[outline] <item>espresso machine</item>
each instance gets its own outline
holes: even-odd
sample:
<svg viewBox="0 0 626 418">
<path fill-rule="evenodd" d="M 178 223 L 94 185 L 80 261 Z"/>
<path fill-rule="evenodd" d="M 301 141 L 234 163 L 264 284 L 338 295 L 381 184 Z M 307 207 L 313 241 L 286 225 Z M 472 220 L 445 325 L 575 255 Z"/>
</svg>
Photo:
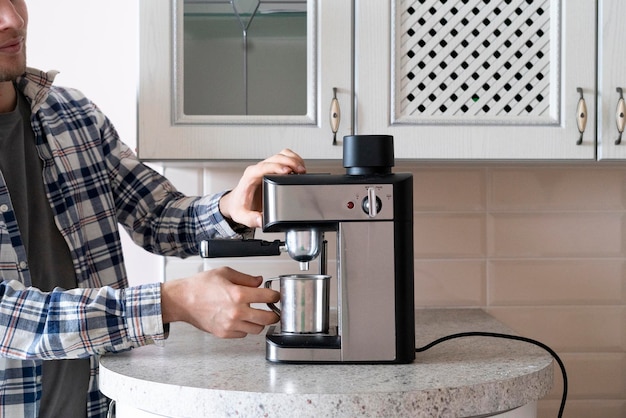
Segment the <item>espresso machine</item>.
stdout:
<svg viewBox="0 0 626 418">
<path fill-rule="evenodd" d="M 261 253 L 268 255 L 286 251 L 305 270 L 314 259 L 319 263 L 320 274 L 329 274 L 337 291 L 337 305 L 328 332 L 299 333 L 283 332 L 279 323 L 269 327 L 266 336 L 266 358 L 273 362 L 302 363 L 409 363 L 415 359 L 412 177 L 410 173 L 391 173 L 394 162 L 393 137 L 384 135 L 354 135 L 344 137 L 343 162 L 346 171 L 345 175 L 315 174 L 266 175 L 263 184 L 263 231 L 285 233 L 286 241 L 260 242 L 253 240 L 247 244 L 263 249 Z M 326 238 L 332 235 L 336 241 L 336 270 L 327 272 Z M 202 256 L 209 256 L 208 245 L 203 244 Z"/>
</svg>

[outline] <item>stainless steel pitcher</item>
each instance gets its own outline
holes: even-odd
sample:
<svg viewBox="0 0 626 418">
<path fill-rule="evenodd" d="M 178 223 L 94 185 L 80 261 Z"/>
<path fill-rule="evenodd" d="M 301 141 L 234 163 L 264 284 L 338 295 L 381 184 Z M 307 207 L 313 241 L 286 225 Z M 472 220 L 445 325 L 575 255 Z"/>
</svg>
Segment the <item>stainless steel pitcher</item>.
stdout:
<svg viewBox="0 0 626 418">
<path fill-rule="evenodd" d="M 276 278 L 268 279 L 265 283 L 265 288 L 271 288 L 273 281 L 280 280 L 280 309 L 274 303 L 268 303 L 269 307 L 280 316 L 281 329 L 283 333 L 306 334 L 318 333 L 327 334 L 329 329 L 329 303 L 330 281 L 331 276 L 318 274 L 295 274 L 291 275 L 282 275 Z"/>
</svg>

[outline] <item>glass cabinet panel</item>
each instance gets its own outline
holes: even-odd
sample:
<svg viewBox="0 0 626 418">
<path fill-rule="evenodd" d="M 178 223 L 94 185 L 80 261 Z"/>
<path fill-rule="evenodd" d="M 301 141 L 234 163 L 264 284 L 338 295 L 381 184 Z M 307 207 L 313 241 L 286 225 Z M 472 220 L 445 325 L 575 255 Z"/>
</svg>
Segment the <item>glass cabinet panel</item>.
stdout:
<svg viewBox="0 0 626 418">
<path fill-rule="evenodd" d="M 306 1 L 222 0 L 185 0 L 183 18 L 182 78 L 177 82 L 182 83 L 183 113 L 187 115 L 305 115 L 307 111 L 307 9 Z"/>
<path fill-rule="evenodd" d="M 174 45 L 174 123 L 195 124 L 228 123 L 244 124 L 275 123 L 278 116 L 284 124 L 312 124 L 316 96 L 313 88 L 316 75 L 315 24 L 305 0 L 179 0 L 174 3 L 175 28 Z"/>
</svg>

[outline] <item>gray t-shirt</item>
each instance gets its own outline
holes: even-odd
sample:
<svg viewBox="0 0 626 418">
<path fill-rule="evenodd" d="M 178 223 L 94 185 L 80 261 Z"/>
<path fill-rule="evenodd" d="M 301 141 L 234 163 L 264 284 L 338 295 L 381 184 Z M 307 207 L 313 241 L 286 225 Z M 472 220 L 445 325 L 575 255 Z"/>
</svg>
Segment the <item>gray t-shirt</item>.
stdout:
<svg viewBox="0 0 626 418">
<path fill-rule="evenodd" d="M 68 289 L 77 287 L 76 277 L 69 248 L 55 225 L 53 214 L 45 193 L 42 176 L 43 163 L 36 150 L 34 134 L 30 125 L 31 109 L 26 99 L 19 91 L 17 108 L 11 113 L 0 113 L 0 169 L 8 188 L 27 255 L 33 286 L 43 291 L 49 291 L 56 287 Z M 40 417 L 86 417 L 87 394 L 90 371 L 89 359 L 57 360 L 43 362 L 43 390 L 40 405 Z"/>
</svg>

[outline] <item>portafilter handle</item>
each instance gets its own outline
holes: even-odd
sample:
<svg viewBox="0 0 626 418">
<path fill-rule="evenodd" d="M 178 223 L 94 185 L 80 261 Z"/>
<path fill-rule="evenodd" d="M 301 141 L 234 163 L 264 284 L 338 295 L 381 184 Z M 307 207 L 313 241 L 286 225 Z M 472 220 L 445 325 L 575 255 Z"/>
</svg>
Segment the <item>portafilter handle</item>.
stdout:
<svg viewBox="0 0 626 418">
<path fill-rule="evenodd" d="M 210 239 L 201 241 L 200 246 L 200 256 L 204 258 L 238 257 L 259 256 L 269 256 L 280 255 L 281 251 L 284 251 L 284 242 L 277 240 L 271 242 L 262 240 L 254 239 L 239 240 L 235 239 Z"/>
</svg>

